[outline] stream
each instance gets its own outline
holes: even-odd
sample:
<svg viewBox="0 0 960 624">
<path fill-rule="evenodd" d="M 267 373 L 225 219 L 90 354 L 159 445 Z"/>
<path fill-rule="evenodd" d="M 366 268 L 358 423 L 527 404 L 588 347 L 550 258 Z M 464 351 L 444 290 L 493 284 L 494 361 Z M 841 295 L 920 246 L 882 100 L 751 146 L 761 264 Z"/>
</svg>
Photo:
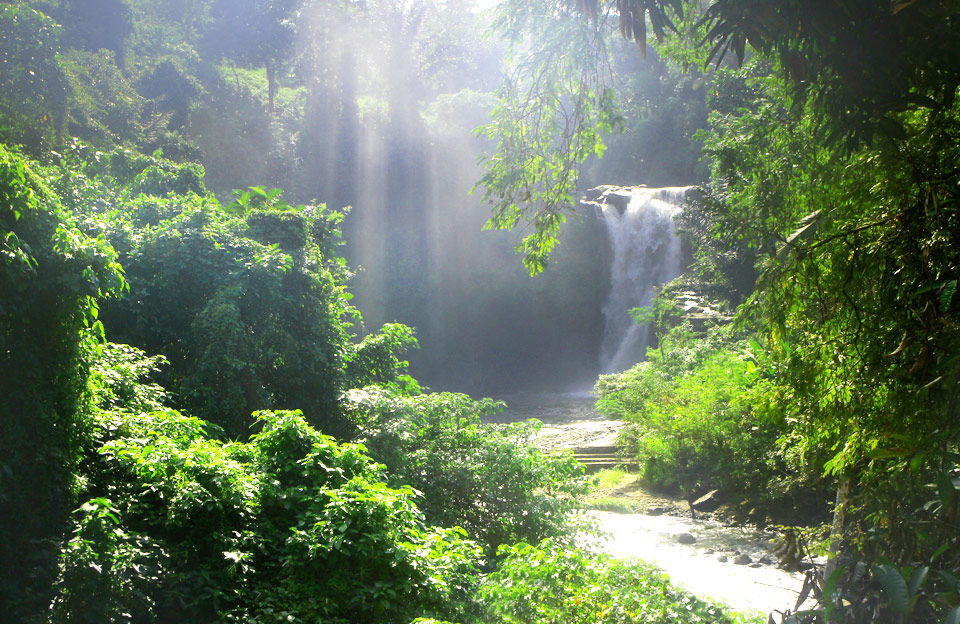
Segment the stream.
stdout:
<svg viewBox="0 0 960 624">
<path fill-rule="evenodd" d="M 776 610 L 793 609 L 804 579 L 803 573 L 788 572 L 777 567 L 772 548 L 776 533 L 748 527 L 726 525 L 703 514 L 695 520 L 687 513 L 678 514 L 675 506 L 665 510 L 653 509 L 651 513 L 629 514 L 594 511 L 588 512 L 598 523 L 605 537 L 591 540 L 590 546 L 619 558 L 636 557 L 662 568 L 675 583 L 694 593 L 724 603 L 737 610 L 756 610 L 766 614 Z M 584 392 L 552 395 L 522 395 L 506 397 L 509 409 L 486 420 L 493 422 L 509 422 L 536 418 L 545 423 L 539 434 L 545 450 L 613 445 L 619 422 L 605 420 L 595 412 L 592 394 Z M 680 543 L 679 538 L 685 533 L 684 540 L 692 543 Z"/>
</svg>

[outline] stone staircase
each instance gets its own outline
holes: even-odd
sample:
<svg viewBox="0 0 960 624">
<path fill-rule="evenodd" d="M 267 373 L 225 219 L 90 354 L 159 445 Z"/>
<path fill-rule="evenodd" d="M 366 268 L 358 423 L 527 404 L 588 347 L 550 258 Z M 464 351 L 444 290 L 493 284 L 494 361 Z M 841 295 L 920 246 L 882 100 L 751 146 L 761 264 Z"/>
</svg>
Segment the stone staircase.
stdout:
<svg viewBox="0 0 960 624">
<path fill-rule="evenodd" d="M 587 446 L 574 449 L 574 457 L 584 465 L 588 474 L 594 473 L 602 469 L 625 465 L 625 463 L 617 454 L 617 448 L 613 445 L 598 445 L 596 446 Z"/>
</svg>

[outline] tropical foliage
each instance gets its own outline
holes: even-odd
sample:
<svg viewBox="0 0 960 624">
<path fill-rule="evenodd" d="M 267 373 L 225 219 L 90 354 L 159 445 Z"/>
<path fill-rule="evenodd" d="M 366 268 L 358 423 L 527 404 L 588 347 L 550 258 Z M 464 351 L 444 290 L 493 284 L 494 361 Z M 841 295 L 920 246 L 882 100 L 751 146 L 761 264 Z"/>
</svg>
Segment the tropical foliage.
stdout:
<svg viewBox="0 0 960 624">
<path fill-rule="evenodd" d="M 711 170 L 681 220 L 696 257 L 693 285 L 702 295 L 735 309 L 738 335 L 752 339 L 748 362 L 735 342 L 688 369 L 670 369 L 671 353 L 686 351 L 676 340 L 635 370 L 601 382 L 601 407 L 639 423 L 631 443 L 648 473 L 666 460 L 670 469 L 654 481 L 680 480 L 691 461 L 704 462 L 691 472 L 702 479 L 720 460 L 717 439 L 732 450 L 759 433 L 765 449 L 800 460 L 803 473 L 835 479 L 838 489 L 834 523 L 838 569 L 822 598 L 830 617 L 858 621 L 866 611 L 924 618 L 956 618 L 952 601 L 919 599 L 917 610 L 890 592 L 912 573 L 938 572 L 928 591 L 949 596 L 957 566 L 953 520 L 960 436 L 954 416 L 958 382 L 955 290 L 960 261 L 957 255 L 957 67 L 943 47 L 956 37 L 957 7 L 949 2 L 870 3 L 857 1 L 826 4 L 724 0 L 704 6 L 659 2 L 578 3 L 581 18 L 602 31 L 606 7 L 616 3 L 624 36 L 637 37 L 630 16 L 649 14 L 659 36 L 674 39 L 660 50 L 685 66 L 695 63 L 710 70 L 708 127 L 699 134 Z M 515 219 L 538 223 L 540 208 L 520 208 Z M 885 589 L 868 600 L 862 587 L 872 581 Z M 875 565 L 873 576 L 857 575 L 861 564 Z M 901 566 L 895 584 L 889 566 Z"/>
<path fill-rule="evenodd" d="M 573 496 L 583 491 L 582 468 L 570 457 L 547 457 L 525 445 L 532 427 L 490 430 L 477 419 L 495 405 L 454 395 L 423 395 L 400 357 L 416 340 L 405 326 L 390 325 L 381 333 L 354 342 L 344 284 L 348 273 L 336 252 L 338 214 L 283 203 L 278 192 L 252 188 L 225 206 L 193 185 L 196 166 L 181 167 L 162 159 L 87 151 L 79 145 L 56 166 L 42 169 L 4 150 L 4 278 L 11 296 L 3 300 L 4 379 L 3 524 L 10 528 L 3 549 L 4 596 L 16 621 L 287 621 L 291 618 L 335 622 L 409 621 L 420 616 L 472 622 L 480 571 L 500 544 L 566 535 Z M 346 433 L 358 430 L 371 449 L 322 434 L 311 422 Z M 238 400 L 251 378 L 260 384 L 254 405 Z M 105 333 L 135 339 L 138 346 L 104 342 Z M 312 414 L 276 408 L 286 404 L 311 406 Z M 329 392 L 328 404 L 312 403 L 319 392 Z M 146 355 L 159 344 L 172 356 Z M 285 296 L 294 315 L 282 313 Z"/>
<path fill-rule="evenodd" d="M 448 223 L 427 215 L 424 196 L 451 197 L 453 183 L 474 178 L 492 207 L 493 228 L 528 226 L 518 245 L 529 273 L 543 272 L 579 194 L 579 184 L 597 173 L 605 152 L 611 173 L 649 184 L 700 183 L 677 222 L 689 244 L 694 264 L 637 319 L 653 323 L 657 344 L 645 363 L 598 382 L 599 409 L 629 422 L 623 446 L 650 485 L 690 496 L 716 487 L 759 520 L 828 512 L 833 497 L 833 560 L 816 584 L 820 605 L 807 620 L 958 621 L 960 439 L 955 407 L 960 389 L 958 9 L 953 1 L 505 0 L 490 18 L 497 35 L 481 41 L 485 21 L 467 1 L 78 0 L 9 1 L 0 5 L 0 599 L 6 617 L 16 622 L 738 621 L 718 608 L 672 589 L 655 571 L 574 550 L 569 513 L 586 486 L 580 466 L 567 454 L 545 455 L 529 446 L 537 424 L 481 424 L 501 406 L 488 400 L 430 392 L 407 371 L 415 331 L 384 312 L 421 322 L 420 340 L 462 341 L 470 334 L 470 358 L 496 362 L 512 375 L 512 360 L 484 334 L 488 312 L 536 322 L 571 306 L 570 281 L 531 287 L 545 295 L 539 308 L 504 295 L 512 286 L 480 287 L 494 271 L 427 279 L 436 249 L 462 246 Z M 352 301 L 341 236 L 352 234 L 380 270 L 365 283 L 372 332 Z M 722 311 L 723 328 L 696 328 L 673 302 L 681 289 Z M 534 323 L 518 322 L 500 337 L 515 353 L 529 348 Z M 588 351 L 593 317 L 577 316 L 573 350 Z M 454 157 L 490 147 L 480 173 Z M 602 294 L 603 282 L 571 269 L 569 279 Z M 494 109 L 469 148 L 458 135 Z M 599 257 L 597 241 L 587 240 L 578 260 Z M 438 304 L 440 289 L 472 295 Z M 508 50 L 505 81 L 497 90 L 501 52 Z M 463 317 L 460 333 L 441 323 L 448 316 Z"/>
<path fill-rule="evenodd" d="M 90 395 L 87 384 L 89 354 L 96 351 L 105 329 L 97 318 L 101 299 L 121 294 L 125 284 L 116 253 L 104 239 L 84 236 L 52 191 L 24 160 L 0 146 L 0 278 L 4 295 L 0 303 L 0 390 L 5 398 L 0 404 L 0 480 L 2 496 L 0 519 L 8 535 L 0 549 L 0 569 L 3 575 L 3 598 L 11 601 L 31 591 L 31 581 L 42 584 L 50 579 L 32 579 L 23 573 L 24 560 L 35 564 L 30 568 L 36 572 L 56 548 L 39 541 L 63 533 L 68 512 L 73 508 L 82 445 L 89 432 L 85 414 Z"/>
</svg>

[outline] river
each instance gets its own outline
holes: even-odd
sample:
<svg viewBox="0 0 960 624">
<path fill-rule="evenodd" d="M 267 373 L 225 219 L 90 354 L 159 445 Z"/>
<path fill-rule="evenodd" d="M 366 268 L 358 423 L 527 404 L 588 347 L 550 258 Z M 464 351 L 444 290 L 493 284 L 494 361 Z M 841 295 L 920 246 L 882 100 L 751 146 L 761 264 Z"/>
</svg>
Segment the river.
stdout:
<svg viewBox="0 0 960 624">
<path fill-rule="evenodd" d="M 711 518 L 692 519 L 688 514 L 627 514 L 591 511 L 605 537 L 591 540 L 591 546 L 617 557 L 636 557 L 662 568 L 674 583 L 695 593 L 724 603 L 737 610 L 756 610 L 765 614 L 793 608 L 803 584 L 804 575 L 779 569 L 771 551 L 776 533 L 745 527 L 729 526 Z M 504 398 L 510 407 L 490 420 L 498 423 L 536 418 L 545 423 L 541 433 L 548 448 L 576 447 L 611 444 L 619 423 L 607 421 L 597 414 L 593 407 L 593 399 L 588 392 L 547 395 L 518 395 Z M 690 534 L 696 541 L 687 545 L 677 540 L 681 534 Z"/>
</svg>

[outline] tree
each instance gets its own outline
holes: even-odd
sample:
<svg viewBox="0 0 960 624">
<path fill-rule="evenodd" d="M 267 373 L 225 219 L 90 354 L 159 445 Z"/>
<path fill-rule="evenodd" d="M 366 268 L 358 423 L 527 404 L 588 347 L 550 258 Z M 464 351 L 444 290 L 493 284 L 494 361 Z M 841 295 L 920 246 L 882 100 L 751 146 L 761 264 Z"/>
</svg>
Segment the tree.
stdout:
<svg viewBox="0 0 960 624">
<path fill-rule="evenodd" d="M 720 0 L 699 13 L 690 5 L 676 30 L 691 33 L 692 43 L 670 50 L 681 63 L 713 64 L 709 127 L 702 135 L 712 174 L 687 223 L 708 248 L 755 260 L 760 279 L 737 317 L 757 338 L 772 377 L 753 408 L 767 412 L 787 433 L 782 440 L 809 458 L 825 458 L 814 468 L 838 479 L 837 525 L 846 555 L 874 566 L 874 578 L 885 587 L 892 587 L 886 563 L 892 561 L 905 571 L 939 569 L 947 579 L 960 568 L 960 555 L 953 540 L 959 431 L 953 407 L 960 396 L 960 329 L 956 293 L 960 262 L 956 206 L 960 203 L 960 110 L 956 98 L 960 69 L 952 48 L 960 21 L 960 5 L 946 1 L 880 3 L 852 0 L 836 3 L 792 1 Z M 545 234 L 532 249 L 550 251 L 555 235 L 537 223 L 551 210 L 522 202 L 523 175 L 536 170 L 536 163 L 503 167 L 504 154 L 515 154 L 535 143 L 502 144 L 482 182 L 499 193 L 494 220 L 507 205 L 510 226 L 525 220 Z M 918 590 L 916 602 L 892 607 L 913 617 L 943 620 L 955 588 L 938 580 Z M 876 605 L 853 599 L 867 582 L 843 565 L 837 568 L 847 607 L 828 597 L 827 608 L 848 621 L 863 621 Z M 627 7 L 650 12 L 653 29 L 670 30 L 656 15 L 668 2 L 618 2 L 622 33 Z M 606 4 L 583 2 L 579 19 L 600 26 Z M 568 138 L 603 128 L 601 123 L 585 117 L 563 130 Z M 547 91 L 547 102 L 532 105 L 535 114 L 566 102 Z M 844 532 L 844 515 L 855 508 L 859 533 Z M 552 50 L 551 32 L 541 28 L 533 44 Z M 528 24 L 535 18 L 508 4 L 517 23 Z M 737 72 L 722 63 L 728 50 L 744 68 Z"/>
<path fill-rule="evenodd" d="M 268 111 L 272 114 L 278 86 L 279 75 L 288 61 L 294 44 L 293 18 L 302 0 L 216 0 L 211 9 L 211 21 L 206 30 L 202 47 L 210 57 L 245 66 L 265 68 L 268 85 Z"/>
<path fill-rule="evenodd" d="M 605 148 L 601 135 L 620 127 L 622 120 L 615 91 L 608 86 L 610 77 L 606 65 L 605 19 L 593 21 L 579 20 L 576 13 L 565 3 L 541 0 L 537 2 L 501 4 L 494 27 L 503 30 L 519 50 L 512 74 L 498 92 L 500 104 L 492 113 L 491 123 L 477 130 L 497 144 L 496 153 L 484 159 L 484 174 L 477 184 L 484 188 L 483 198 L 493 204 L 493 215 L 487 227 L 510 230 L 524 220 L 533 225 L 533 232 L 527 235 L 516 249 L 524 254 L 523 263 L 533 275 L 544 269 L 566 215 L 574 206 L 579 167 L 588 156 L 602 154 Z M 535 33 L 537 47 L 525 49 L 521 44 L 529 33 Z"/>
<path fill-rule="evenodd" d="M 878 3 L 865 0 L 808 3 L 797 0 L 721 0 L 699 14 L 699 5 L 671 0 L 581 0 L 573 10 L 567 4 L 546 0 L 538 3 L 502 2 L 495 28 L 518 40 L 529 35 L 533 52 L 522 58 L 547 59 L 533 74 L 519 70 L 501 91 L 501 106 L 484 132 L 499 142 L 496 153 L 486 161 L 486 172 L 479 182 L 493 206 L 492 227 L 511 228 L 525 220 L 535 228 L 520 247 L 528 267 L 538 270 L 555 244 L 557 228 L 575 205 L 571 183 L 563 178 L 593 150 L 604 143 L 595 134 L 609 133 L 619 109 L 614 100 L 600 98 L 613 79 L 597 70 L 603 66 L 612 9 L 616 9 L 621 34 L 646 46 L 646 16 L 658 41 L 673 32 L 693 40 L 684 52 L 671 51 L 684 65 L 720 63 L 729 50 L 743 63 L 748 44 L 758 53 L 776 57 L 790 87 L 782 105 L 800 115 L 808 99 L 814 106 L 807 111 L 819 120 L 817 137 L 851 150 L 877 136 L 902 139 L 905 133 L 896 113 L 913 109 L 948 110 L 955 98 L 960 72 L 952 47 L 960 20 L 956 3 L 945 1 Z M 578 24 L 593 33 L 593 49 L 572 53 L 562 63 L 550 62 L 568 43 Z M 541 88 L 544 80 L 561 80 L 565 76 L 570 86 Z M 547 122 L 553 122 L 545 137 L 536 133 Z M 567 107 L 560 118 L 556 114 L 561 103 Z"/>
<path fill-rule="evenodd" d="M 919 108 L 946 110 L 952 105 L 960 79 L 960 69 L 952 45 L 959 33 L 960 7 L 948 0 L 908 1 L 878 3 L 867 0 L 846 0 L 842 2 L 802 2 L 798 0 L 758 3 L 745 0 L 725 0 L 710 6 L 700 22 L 706 30 L 706 40 L 714 45 L 707 59 L 719 59 L 731 48 L 742 64 L 747 44 L 760 53 L 776 57 L 791 87 L 789 97 L 795 110 L 800 111 L 807 98 L 814 102 L 813 112 L 823 118 L 820 130 L 827 142 L 844 141 L 849 149 L 861 142 L 870 143 L 875 133 L 903 139 L 903 129 L 896 113 Z"/>
<path fill-rule="evenodd" d="M 68 93 L 66 78 L 58 62 L 61 29 L 52 19 L 23 3 L 13 3 L 0 6 L 0 113 L 3 119 L 0 136 L 5 142 L 29 146 L 31 150 L 41 150 L 41 146 L 54 146 L 61 140 L 66 120 Z"/>
<path fill-rule="evenodd" d="M 67 0 L 62 18 L 73 47 L 94 52 L 104 48 L 113 52 L 119 67 L 124 65 L 127 38 L 133 33 L 132 13 L 128 0 Z"/>
<path fill-rule="evenodd" d="M 343 376 L 342 363 L 349 341 L 343 318 L 351 312 L 344 286 L 349 273 L 335 252 L 340 214 L 318 206 L 290 206 L 278 198 L 279 192 L 255 188 L 239 195 L 236 217 L 228 215 L 214 200 L 180 196 L 130 202 L 114 218 L 113 235 L 126 239 L 133 224 L 160 209 L 160 222 L 139 231 L 137 244 L 120 257 L 127 270 L 132 295 L 103 311 L 115 338 L 169 358 L 171 365 L 165 384 L 178 395 L 177 405 L 221 426 L 232 436 L 242 437 L 250 426 L 249 414 L 255 410 L 277 407 L 302 409 L 309 419 L 329 433 L 344 433 L 338 402 Z"/>
</svg>

